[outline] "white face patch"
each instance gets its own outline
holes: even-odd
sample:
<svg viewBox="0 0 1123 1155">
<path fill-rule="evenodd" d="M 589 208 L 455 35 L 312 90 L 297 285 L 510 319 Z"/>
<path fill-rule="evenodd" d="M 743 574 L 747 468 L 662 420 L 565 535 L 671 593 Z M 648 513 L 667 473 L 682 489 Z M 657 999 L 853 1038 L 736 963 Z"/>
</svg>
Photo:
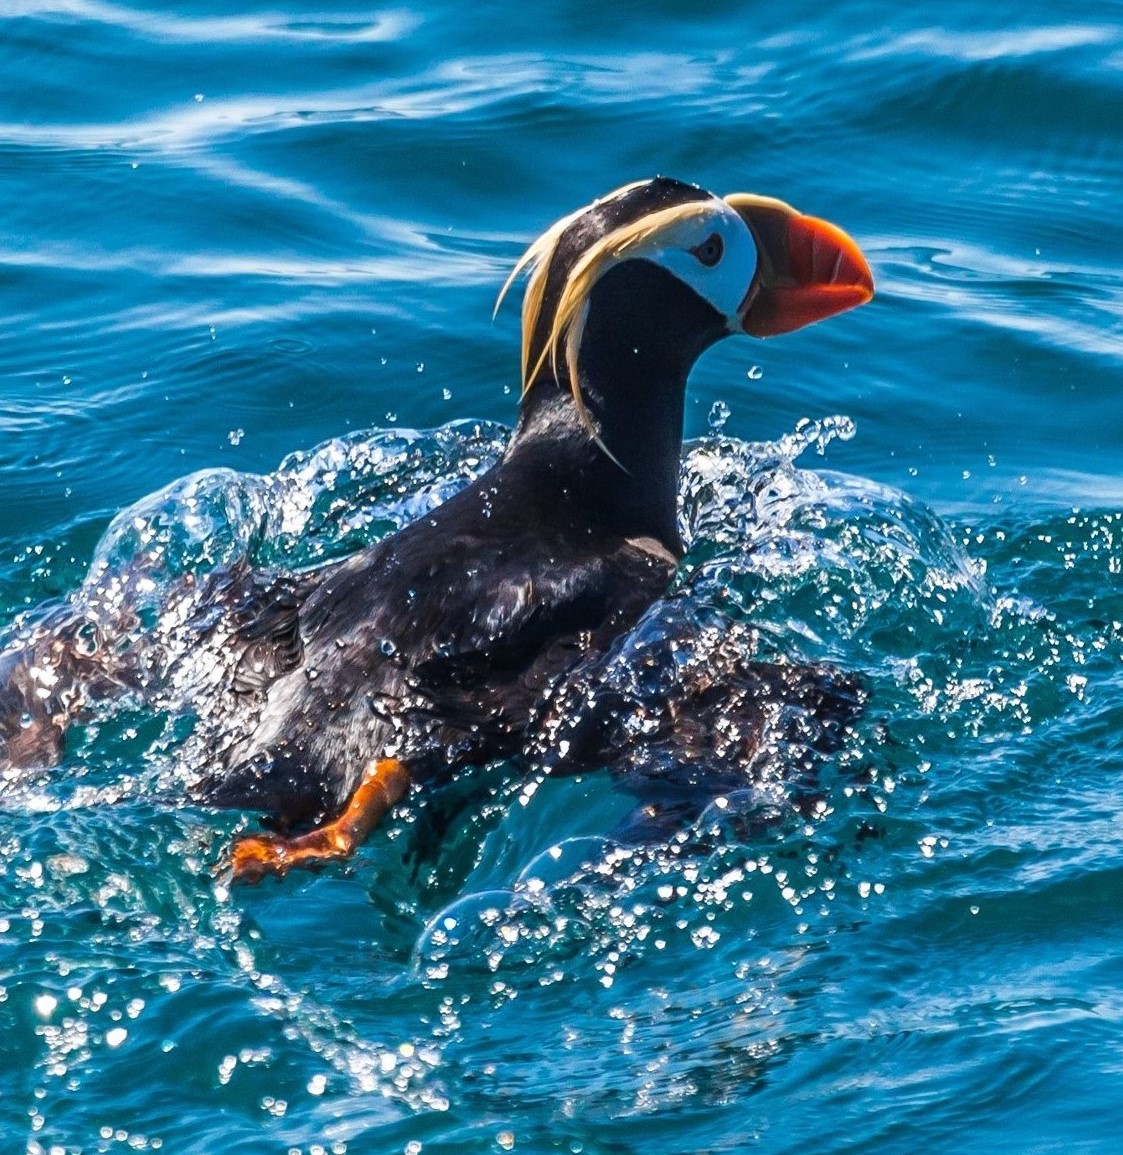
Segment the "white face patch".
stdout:
<svg viewBox="0 0 1123 1155">
<path fill-rule="evenodd" d="M 584 425 L 599 444 L 599 437 L 586 411 L 580 385 L 579 358 L 592 290 L 611 267 L 638 258 L 660 265 L 692 289 L 724 318 L 730 333 L 740 329 L 739 307 L 747 296 L 758 266 L 757 245 L 746 223 L 731 204 L 713 195 L 654 209 L 606 232 L 570 264 L 552 313 L 546 317 L 549 333 L 538 348 L 532 344 L 540 322 L 547 277 L 564 232 L 585 213 L 640 186 L 636 183 L 557 222 L 524 253 L 500 293 L 496 308 L 520 271 L 532 270 L 523 303 L 523 391 L 528 390 L 544 367 L 552 366 L 555 379 L 560 382 L 559 365 L 564 361 L 575 406 Z"/>
<path fill-rule="evenodd" d="M 738 309 L 745 297 L 756 271 L 758 260 L 756 244 L 747 224 L 730 205 L 716 197 L 705 203 L 705 212 L 673 222 L 653 236 L 628 249 L 624 257 L 647 259 L 662 266 L 688 285 L 727 319 L 731 329 L 739 328 Z"/>
</svg>

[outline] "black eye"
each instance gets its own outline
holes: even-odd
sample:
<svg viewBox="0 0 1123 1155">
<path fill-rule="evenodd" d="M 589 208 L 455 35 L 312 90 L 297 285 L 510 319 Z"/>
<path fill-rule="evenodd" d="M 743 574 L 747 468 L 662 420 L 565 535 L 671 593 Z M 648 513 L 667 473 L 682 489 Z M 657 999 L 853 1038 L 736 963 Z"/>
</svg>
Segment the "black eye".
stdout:
<svg viewBox="0 0 1123 1155">
<path fill-rule="evenodd" d="M 719 234 L 715 233 L 689 251 L 706 267 L 713 267 L 721 260 L 724 248 L 722 239 Z"/>
</svg>

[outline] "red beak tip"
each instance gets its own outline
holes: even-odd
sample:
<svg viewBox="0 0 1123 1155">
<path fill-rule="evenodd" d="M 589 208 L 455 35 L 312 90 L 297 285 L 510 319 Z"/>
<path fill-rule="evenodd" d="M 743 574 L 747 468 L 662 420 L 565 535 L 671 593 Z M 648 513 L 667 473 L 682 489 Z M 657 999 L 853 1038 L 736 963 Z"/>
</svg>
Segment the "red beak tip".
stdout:
<svg viewBox="0 0 1123 1155">
<path fill-rule="evenodd" d="M 751 336 L 766 337 L 789 332 L 869 302 L 874 293 L 873 275 L 866 260 L 855 241 L 840 228 L 820 218 L 805 215 L 780 202 L 740 194 L 730 199 L 753 233 L 759 250 L 767 259 L 742 314 L 742 329 Z"/>
</svg>

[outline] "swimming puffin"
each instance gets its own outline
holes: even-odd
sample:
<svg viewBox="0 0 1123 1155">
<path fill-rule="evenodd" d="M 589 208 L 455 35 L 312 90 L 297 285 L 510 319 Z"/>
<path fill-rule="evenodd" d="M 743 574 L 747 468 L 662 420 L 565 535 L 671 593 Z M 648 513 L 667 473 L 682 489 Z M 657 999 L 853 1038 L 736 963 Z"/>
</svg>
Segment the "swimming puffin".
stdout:
<svg viewBox="0 0 1123 1155">
<path fill-rule="evenodd" d="M 528 275 L 522 310 L 522 390 L 517 425 L 500 462 L 435 510 L 345 561 L 288 577 L 260 574 L 243 564 L 212 576 L 196 626 L 200 646 L 222 651 L 220 691 L 253 710 L 253 725 L 214 757 L 189 792 L 196 802 L 261 811 L 274 830 L 237 840 L 230 859 L 234 880 L 247 881 L 348 856 L 412 784 L 440 780 L 467 766 L 518 755 L 562 770 L 593 766 L 625 752 L 612 735 L 615 702 L 580 719 L 579 686 L 598 685 L 616 644 L 667 592 L 684 549 L 678 529 L 677 498 L 687 377 L 701 353 L 727 335 L 779 335 L 869 301 L 873 277 L 857 246 L 841 229 L 770 198 L 742 193 L 723 197 L 679 180 L 661 177 L 627 185 L 562 218 L 528 248 L 502 290 L 500 300 L 520 274 Z M 32 648 L 0 658 L 0 767 L 58 759 L 66 722 L 93 701 L 140 680 L 110 645 L 78 645 L 81 623 L 62 621 L 38 633 Z M 834 691 L 815 673 L 751 666 L 735 657 L 708 666 L 675 708 L 653 708 L 682 749 L 716 749 L 723 713 L 739 716 L 734 751 L 740 758 L 758 741 L 764 702 L 786 695 L 809 712 L 828 707 Z"/>
</svg>

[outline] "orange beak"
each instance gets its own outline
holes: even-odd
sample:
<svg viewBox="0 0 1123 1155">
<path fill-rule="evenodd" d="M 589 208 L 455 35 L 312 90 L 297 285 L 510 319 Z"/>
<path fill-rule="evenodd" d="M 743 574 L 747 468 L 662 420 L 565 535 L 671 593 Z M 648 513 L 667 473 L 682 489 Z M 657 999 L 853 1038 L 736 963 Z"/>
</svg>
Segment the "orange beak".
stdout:
<svg viewBox="0 0 1123 1155">
<path fill-rule="evenodd" d="M 767 337 L 789 332 L 870 301 L 874 292 L 872 273 L 858 246 L 845 232 L 824 220 L 800 214 L 782 201 L 748 194 L 734 194 L 725 198 L 748 225 L 758 249 L 758 268 L 739 311 L 743 332 L 756 337 Z"/>
</svg>

